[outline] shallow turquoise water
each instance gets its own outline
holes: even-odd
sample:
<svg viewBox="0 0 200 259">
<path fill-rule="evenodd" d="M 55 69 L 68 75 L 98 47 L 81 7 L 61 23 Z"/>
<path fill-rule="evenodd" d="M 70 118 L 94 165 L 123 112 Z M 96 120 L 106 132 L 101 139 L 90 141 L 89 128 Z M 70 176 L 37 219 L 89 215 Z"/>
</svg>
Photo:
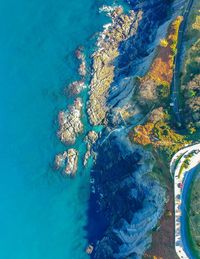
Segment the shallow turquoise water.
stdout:
<svg viewBox="0 0 200 259">
<path fill-rule="evenodd" d="M 94 33 L 100 30 L 105 20 L 104 16 L 98 14 L 98 7 L 106 1 L 85 0 L 73 1 L 64 0 L 22 1 L 2 0 L 0 12 L 0 109 L 1 120 L 0 129 L 0 171 L 1 175 L 0 186 L 0 197 L 1 201 L 0 210 L 0 259 L 44 259 L 86 258 L 84 251 L 86 244 L 84 227 L 86 223 L 87 200 L 89 193 L 88 172 L 79 173 L 75 179 L 67 179 L 52 169 L 52 162 L 55 154 L 65 149 L 59 142 L 56 136 L 56 126 L 55 121 L 59 110 L 64 108 L 70 100 L 63 94 L 63 87 L 77 77 L 77 65 L 73 56 L 73 51 L 80 45 L 92 46 L 92 40 L 89 40 Z"/>
</svg>

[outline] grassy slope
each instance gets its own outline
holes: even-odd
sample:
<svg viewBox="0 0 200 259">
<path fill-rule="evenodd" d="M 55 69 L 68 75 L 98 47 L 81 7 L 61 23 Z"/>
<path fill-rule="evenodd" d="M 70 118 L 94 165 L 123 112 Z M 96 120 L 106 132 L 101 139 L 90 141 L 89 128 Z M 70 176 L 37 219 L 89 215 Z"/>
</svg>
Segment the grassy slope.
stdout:
<svg viewBox="0 0 200 259">
<path fill-rule="evenodd" d="M 189 219 L 187 226 L 187 229 L 189 237 L 191 247 L 193 248 L 194 254 L 197 257 L 195 258 L 200 258 L 200 230 L 199 226 L 200 222 L 200 205 L 199 207 L 200 201 L 200 177 L 198 176 L 200 172 L 200 166 L 197 170 L 196 175 L 196 177 L 192 184 L 189 195 L 187 207 Z"/>
</svg>

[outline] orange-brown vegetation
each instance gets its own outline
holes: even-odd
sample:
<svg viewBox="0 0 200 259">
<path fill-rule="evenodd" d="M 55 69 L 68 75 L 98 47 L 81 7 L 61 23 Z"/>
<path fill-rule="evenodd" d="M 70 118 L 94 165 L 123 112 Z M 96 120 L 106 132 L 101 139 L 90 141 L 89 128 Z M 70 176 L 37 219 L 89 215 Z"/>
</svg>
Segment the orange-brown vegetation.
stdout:
<svg viewBox="0 0 200 259">
<path fill-rule="evenodd" d="M 173 67 L 174 57 L 176 53 L 176 49 L 177 45 L 179 28 L 183 18 L 182 16 L 178 16 L 172 23 L 169 29 L 167 37 L 165 40 L 168 44 L 169 45 L 161 46 L 161 44 L 158 48 L 158 53 L 156 58 L 153 63 L 147 76 L 148 76 L 152 79 L 157 83 L 157 85 L 161 84 L 165 84 L 170 85 L 172 79 L 173 73 Z"/>
<path fill-rule="evenodd" d="M 141 89 L 143 85 L 146 89 L 146 81 L 151 87 L 152 83 L 150 84 L 149 81 L 153 81 L 155 87 L 160 86 L 158 85 L 170 86 L 172 80 L 173 72 L 173 68 L 174 58 L 176 53 L 176 49 L 177 45 L 179 28 L 183 18 L 182 16 L 178 16 L 171 24 L 168 30 L 168 34 L 166 38 L 161 40 L 161 43 L 157 50 L 157 55 L 154 61 L 151 66 L 149 71 L 147 75 L 141 79 Z M 152 87 L 151 88 L 151 93 L 152 91 Z"/>
<path fill-rule="evenodd" d="M 170 155 L 171 155 L 176 152 L 184 146 L 187 142 L 185 139 L 185 137 L 177 133 L 172 129 L 170 127 L 167 123 L 167 116 L 163 111 L 163 119 L 157 120 L 153 122 L 149 120 L 146 124 L 137 126 L 130 132 L 129 136 L 132 141 L 138 144 L 145 146 L 150 144 L 155 148 L 160 148 L 166 151 Z M 155 110 L 151 114 L 155 114 Z"/>
<path fill-rule="evenodd" d="M 140 85 L 139 89 L 138 96 L 139 103 L 143 106 L 151 106 L 152 103 L 156 103 L 160 98 L 167 98 L 169 95 L 169 90 L 173 75 L 173 71 L 174 59 L 175 58 L 178 39 L 179 28 L 183 19 L 183 16 L 178 16 L 170 25 L 168 31 L 167 37 L 161 40 L 160 44 L 157 49 L 157 54 L 152 64 L 148 73 L 144 77 L 140 79 Z"/>
<path fill-rule="evenodd" d="M 154 127 L 154 124 L 150 122 L 144 125 L 139 125 L 134 128 L 134 131 L 131 131 L 130 134 L 130 139 L 134 142 L 136 143 L 144 146 L 152 143 L 151 138 L 152 131 Z"/>
</svg>

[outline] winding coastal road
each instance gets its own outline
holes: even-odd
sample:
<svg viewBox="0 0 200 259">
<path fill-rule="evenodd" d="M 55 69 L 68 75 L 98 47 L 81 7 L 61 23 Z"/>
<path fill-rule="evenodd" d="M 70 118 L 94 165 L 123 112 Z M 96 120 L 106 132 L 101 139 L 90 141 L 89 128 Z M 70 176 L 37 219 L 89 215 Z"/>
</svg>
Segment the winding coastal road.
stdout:
<svg viewBox="0 0 200 259">
<path fill-rule="evenodd" d="M 182 120 L 180 112 L 179 97 L 178 99 L 179 91 L 178 87 L 179 85 L 180 72 L 181 64 L 181 59 L 183 48 L 183 41 L 184 35 L 188 20 L 189 14 L 193 4 L 194 0 L 189 0 L 187 6 L 183 15 L 183 21 L 180 26 L 179 31 L 178 37 L 177 52 L 176 57 L 175 55 L 174 66 L 173 77 L 171 87 L 171 102 L 173 105 L 173 111 L 175 115 L 175 117 L 178 123 L 181 125 Z"/>
<path fill-rule="evenodd" d="M 195 169 L 200 163 L 200 143 L 187 147 L 181 150 L 174 155 L 171 161 L 170 167 L 170 171 L 174 178 L 174 195 L 175 217 L 175 249 L 178 256 L 183 259 L 192 259 L 194 258 L 188 243 L 186 228 L 187 217 L 188 217 L 186 208 L 187 194 L 191 185 L 191 183 L 195 174 Z M 183 165 L 189 157 L 189 163 L 187 168 L 184 168 Z"/>
</svg>

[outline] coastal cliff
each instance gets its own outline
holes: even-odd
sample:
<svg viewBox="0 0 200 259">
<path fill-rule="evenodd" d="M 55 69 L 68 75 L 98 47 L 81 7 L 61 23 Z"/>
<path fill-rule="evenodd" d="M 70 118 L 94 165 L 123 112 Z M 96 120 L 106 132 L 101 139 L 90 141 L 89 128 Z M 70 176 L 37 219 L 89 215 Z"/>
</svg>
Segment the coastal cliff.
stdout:
<svg viewBox="0 0 200 259">
<path fill-rule="evenodd" d="M 57 167 L 65 167 L 65 174 L 74 175 L 78 169 L 77 164 L 82 163 L 86 169 L 90 157 L 93 161 L 90 174 L 90 194 L 88 210 L 88 223 L 86 227 L 88 244 L 86 251 L 94 259 L 103 258 L 107 259 L 118 258 L 148 258 L 155 255 L 148 251 L 152 243 L 152 235 L 159 229 L 161 218 L 167 221 L 166 226 L 161 225 L 162 231 L 166 231 L 167 244 L 163 242 L 160 250 L 156 249 L 156 256 L 162 257 L 166 255 L 166 251 L 170 251 L 165 259 L 176 258 L 173 246 L 173 192 L 168 163 L 171 156 L 179 149 L 190 142 L 174 128 L 170 116 L 170 88 L 172 83 L 178 39 L 179 29 L 183 20 L 182 11 L 184 4 L 182 0 L 166 1 L 162 0 L 140 1 L 127 1 L 130 10 L 124 10 L 122 6 L 104 6 L 99 10 L 105 12 L 110 19 L 110 23 L 106 25 L 97 38 L 96 48 L 92 56 L 92 60 L 90 80 L 86 83 L 86 58 L 79 50 L 76 54 L 80 62 L 78 72 L 82 79 L 71 83 L 69 88 L 77 98 L 84 90 L 88 98 L 76 99 L 71 109 L 61 112 L 59 118 L 60 128 L 58 135 L 63 143 L 74 145 L 76 149 L 69 149 L 74 152 L 71 160 L 68 155 L 69 151 L 59 155 L 56 158 Z M 81 140 L 86 146 L 85 153 L 78 150 L 77 139 Z M 166 205 L 168 213 L 166 217 Z"/>
<path fill-rule="evenodd" d="M 159 256 L 166 255 L 166 250 L 169 249 L 169 254 L 167 258 L 176 258 L 175 252 L 169 247 L 173 247 L 173 218 L 164 214 L 166 202 L 169 216 L 173 213 L 172 198 L 172 187 L 167 161 L 174 152 L 187 143 L 184 136 L 177 134 L 174 128 L 171 128 L 168 112 L 169 96 L 173 73 L 173 64 L 176 51 L 179 26 L 182 21 L 182 9 L 184 5 L 182 1 L 128 1 L 135 12 L 140 10 L 143 18 L 139 19 L 136 33 L 121 42 L 118 48 L 119 53 L 112 62 L 114 66 L 114 77 L 112 72 L 112 77 L 104 101 L 104 122 L 106 119 L 106 128 L 95 146 L 95 151 L 98 155 L 91 173 L 91 191 L 88 215 L 88 237 L 89 243 L 94 245 L 94 250 L 91 255 L 92 258 L 142 258 L 152 242 L 152 235 L 159 227 L 159 220 L 164 216 L 172 230 L 166 232 L 167 243 L 163 251 L 155 252 Z M 152 125 L 151 131 L 159 135 L 153 135 L 146 126 L 146 122 Z M 169 158 L 163 161 L 162 155 Z M 147 258 L 154 255 L 148 252 Z"/>
</svg>

